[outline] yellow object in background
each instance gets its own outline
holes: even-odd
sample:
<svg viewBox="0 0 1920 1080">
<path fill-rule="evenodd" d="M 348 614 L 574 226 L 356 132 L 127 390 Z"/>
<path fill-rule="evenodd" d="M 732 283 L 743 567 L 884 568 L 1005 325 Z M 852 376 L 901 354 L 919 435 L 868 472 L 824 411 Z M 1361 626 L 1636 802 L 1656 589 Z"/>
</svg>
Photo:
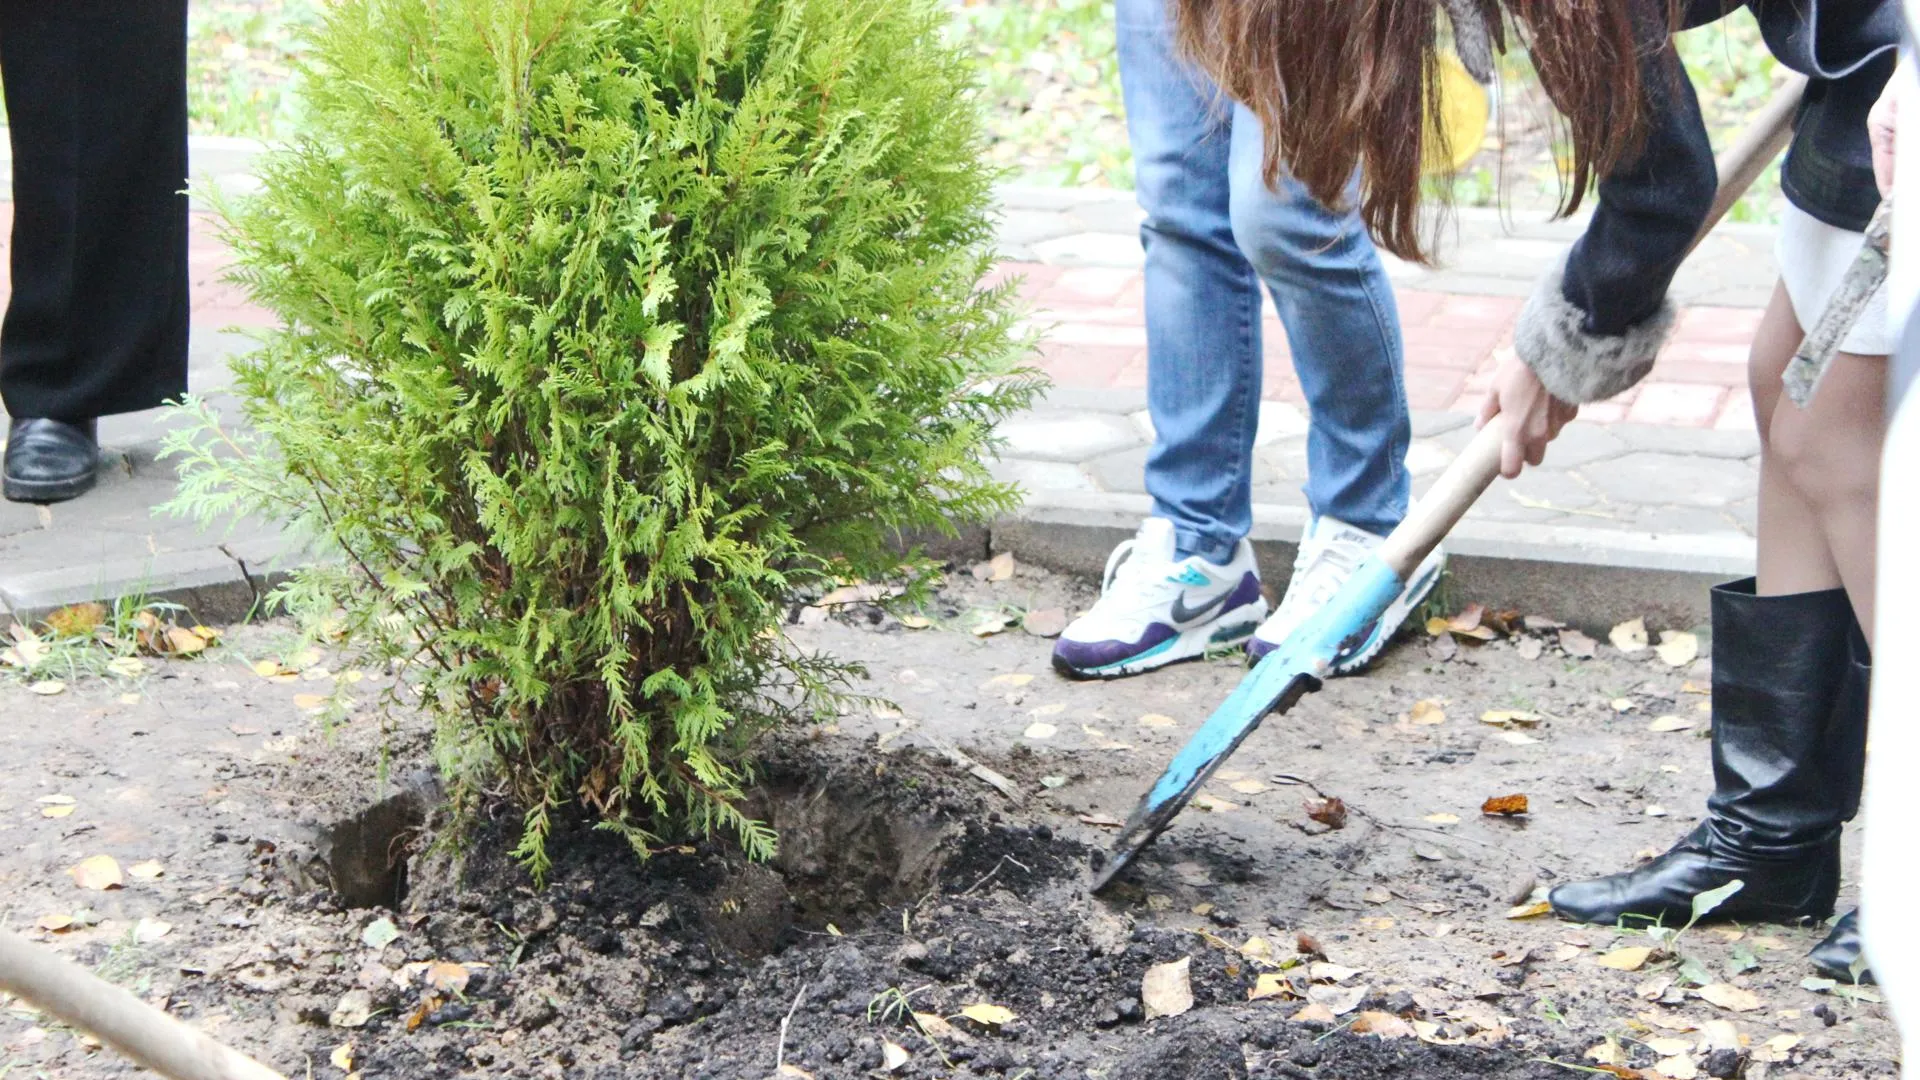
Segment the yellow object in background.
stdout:
<svg viewBox="0 0 1920 1080">
<path fill-rule="evenodd" d="M 1439 56 L 1438 101 L 1429 103 L 1428 116 L 1430 136 L 1426 146 L 1425 172 L 1430 175 L 1451 173 L 1465 166 L 1479 151 L 1486 135 L 1489 110 L 1488 92 L 1467 71 L 1458 59 L 1448 52 Z"/>
</svg>

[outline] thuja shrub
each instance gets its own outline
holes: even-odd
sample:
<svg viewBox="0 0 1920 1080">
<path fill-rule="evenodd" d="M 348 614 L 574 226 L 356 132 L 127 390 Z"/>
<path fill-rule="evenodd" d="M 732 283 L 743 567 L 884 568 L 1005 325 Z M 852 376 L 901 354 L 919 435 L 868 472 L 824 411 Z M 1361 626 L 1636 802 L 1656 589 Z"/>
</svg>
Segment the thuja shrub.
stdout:
<svg viewBox="0 0 1920 1080">
<path fill-rule="evenodd" d="M 795 591 L 900 572 L 899 536 L 1003 510 L 1013 499 L 980 465 L 994 423 L 1032 395 L 1007 289 L 976 288 L 989 263 L 991 181 L 963 58 L 944 42 L 941 0 L 338 0 L 313 33 L 304 137 L 265 160 L 260 193 L 225 208 L 240 281 L 284 322 L 234 367 L 248 435 L 224 431 L 210 410 L 170 448 L 183 459 L 181 508 L 204 515 L 264 511 L 310 529 L 340 556 L 291 585 L 286 598 L 335 605 L 345 631 L 404 670 L 406 690 L 436 715 L 441 757 L 466 795 L 499 789 L 525 809 L 521 859 L 544 874 L 547 839 L 562 817 L 583 811 L 645 849 L 670 837 L 730 831 L 756 856 L 772 852 L 773 836 L 738 810 L 755 734 L 846 674 L 835 661 L 795 653 L 777 629 Z"/>
</svg>

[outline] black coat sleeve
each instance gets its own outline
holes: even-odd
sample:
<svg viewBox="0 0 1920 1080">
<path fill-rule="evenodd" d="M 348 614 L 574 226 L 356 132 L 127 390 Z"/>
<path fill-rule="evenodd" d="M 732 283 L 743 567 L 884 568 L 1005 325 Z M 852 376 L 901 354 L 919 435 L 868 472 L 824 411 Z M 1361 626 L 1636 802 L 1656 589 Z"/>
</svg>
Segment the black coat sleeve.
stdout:
<svg viewBox="0 0 1920 1080">
<path fill-rule="evenodd" d="M 1633 385 L 1648 372 L 1672 322 L 1666 293 L 1711 206 L 1716 190 L 1715 161 L 1694 90 L 1670 41 L 1661 2 L 1640 12 L 1644 42 L 1640 67 L 1646 102 L 1646 139 L 1632 159 L 1600 179 L 1590 224 L 1561 265 L 1537 286 L 1516 327 L 1516 350 L 1556 397 L 1576 404 L 1610 397 Z"/>
</svg>

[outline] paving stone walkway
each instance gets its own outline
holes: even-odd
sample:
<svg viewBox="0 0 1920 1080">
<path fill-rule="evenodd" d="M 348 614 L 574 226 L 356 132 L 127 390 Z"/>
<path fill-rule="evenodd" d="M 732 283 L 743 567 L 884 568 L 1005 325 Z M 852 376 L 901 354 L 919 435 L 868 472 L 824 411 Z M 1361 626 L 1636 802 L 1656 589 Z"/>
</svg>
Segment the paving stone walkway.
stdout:
<svg viewBox="0 0 1920 1080">
<path fill-rule="evenodd" d="M 1617 400 L 1589 407 L 1553 448 L 1546 466 L 1497 487 L 1475 508 L 1462 534 L 1488 558 L 1690 573 L 1727 573 L 1750 563 L 1757 446 L 1744 387 L 1744 350 L 1772 282 L 1771 230 L 1732 224 L 1710 237 L 1675 287 L 1683 312 L 1677 333 L 1648 380 Z M 1137 211 L 1129 195 L 1089 189 L 1008 189 L 1003 192 L 1002 262 L 995 277 L 1018 275 L 1042 343 L 1037 362 L 1056 384 L 1039 408 L 1005 425 L 1006 448 L 995 469 L 1030 491 L 1021 528 L 1079 554 L 1054 561 L 1076 570 L 1148 507 L 1140 474 L 1152 433 L 1145 412 L 1145 353 Z M 242 611 L 292 555 L 276 529 L 252 522 L 215 536 L 152 511 L 172 494 L 171 467 L 153 460 L 165 415 L 152 413 L 109 419 L 102 427 L 110 462 L 99 492 L 56 508 L 0 504 L 0 612 L 32 613 L 75 600 L 138 593 L 174 597 L 229 617 Z M 1511 335 L 1512 322 L 1533 280 L 1578 232 L 1578 223 L 1504 222 L 1493 214 L 1462 212 L 1450 223 L 1439 269 L 1390 262 L 1406 333 L 1408 394 L 1417 419 L 1409 463 L 1421 491 L 1471 435 L 1469 416 Z M 1301 523 L 1306 419 L 1280 327 L 1269 309 L 1266 328 L 1267 373 L 1255 474 L 1256 518 L 1265 541 L 1286 544 Z M 272 322 L 220 276 L 227 259 L 210 216 L 195 212 L 192 247 L 194 392 L 226 405 L 227 359 L 246 344 L 239 330 Z M 227 183 L 244 183 L 245 148 L 196 145 L 195 154 Z M 12 206 L 0 202 L 0 237 L 10 231 Z"/>
</svg>

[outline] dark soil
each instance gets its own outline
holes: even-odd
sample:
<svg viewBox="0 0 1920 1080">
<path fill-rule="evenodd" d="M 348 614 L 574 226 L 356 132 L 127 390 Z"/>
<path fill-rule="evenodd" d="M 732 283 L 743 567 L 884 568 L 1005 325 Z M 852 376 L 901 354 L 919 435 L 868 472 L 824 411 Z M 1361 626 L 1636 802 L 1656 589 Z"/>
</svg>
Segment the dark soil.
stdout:
<svg viewBox="0 0 1920 1080">
<path fill-rule="evenodd" d="M 434 796 L 424 724 L 404 715 L 385 728 L 363 707 L 329 730 L 288 700 L 318 686 L 364 702 L 377 680 L 346 686 L 328 672 L 285 686 L 259 678 L 241 663 L 286 647 L 279 628 L 247 628 L 209 659 L 168 665 L 127 705 L 119 687 L 83 686 L 51 699 L 0 686 L 0 912 L 9 927 L 28 933 L 293 1076 L 394 1078 L 521 1077 L 839 1077 L 1160 1078 L 1565 1077 L 1611 1036 L 1627 1065 L 1652 1071 L 1664 1038 L 1706 1042 L 1726 1022 L 1746 1041 L 1742 1052 L 1680 1054 L 1696 1067 L 1761 1077 L 1892 1077 L 1898 1045 L 1883 1005 L 1800 987 L 1819 927 L 1698 927 L 1679 950 L 1713 978 L 1755 993 L 1760 1007 L 1735 1014 L 1649 979 L 1674 977 L 1678 961 L 1656 957 L 1633 973 L 1598 966 L 1596 956 L 1646 935 L 1505 916 L 1532 885 L 1617 869 L 1688 828 L 1709 785 L 1696 684 L 1706 673 L 1615 653 L 1577 661 L 1548 645 L 1531 661 L 1509 640 L 1445 649 L 1416 634 L 1365 677 L 1337 681 L 1268 724 L 1106 898 L 1086 895 L 1086 870 L 1166 759 L 1240 674 L 1232 662 L 1194 664 L 1120 683 L 1066 684 L 1045 669 L 1048 643 L 1015 630 L 982 639 L 965 632 L 975 609 L 1084 605 L 1083 587 L 1023 570 L 1008 583 L 952 579 L 927 631 L 862 608 L 792 629 L 797 642 L 866 662 L 874 692 L 898 703 L 772 737 L 753 807 L 782 833 L 778 860 L 752 866 L 717 842 L 665 849 L 643 864 L 613 835 L 572 827 L 554 839 L 552 886 L 538 891 L 509 856 L 518 816 L 495 806 L 457 854 L 431 847 Z M 133 1068 L 17 1002 L 0 1016 L 0 1076 L 118 1077 Z M 81 891 L 64 869 L 97 853 L 162 862 L 166 874 L 110 892 Z M 1189 958 L 1193 1010 L 1148 1020 L 1141 981 L 1149 966 Z M 1351 809 L 1341 830 L 1309 819 L 1301 780 Z M 1522 745 L 1480 718 L 1489 709 L 1538 714 Z M 1516 821 L 1481 816 L 1483 798 L 1525 792 L 1532 812 Z M 1426 1039 L 1355 1033 L 1391 1016 L 1421 1022 Z M 954 749 L 1012 782 L 1017 801 L 954 761 Z M 77 800 L 72 817 L 43 818 L 38 800 L 57 791 Z M 1663 714 L 1700 717 L 1693 731 L 1653 733 L 1648 721 Z M 983 1003 L 1011 1010 L 1012 1019 L 983 1025 L 961 1011 Z M 58 934 L 34 929 L 42 916 L 66 913 L 77 925 Z M 1260 974 L 1279 974 L 1280 993 L 1249 1001 Z M 1442 723 L 1412 722 L 1420 700 L 1440 702 Z M 141 918 L 171 922 L 165 937 L 135 936 Z M 888 1072 L 888 1043 L 908 1055 Z"/>
</svg>

